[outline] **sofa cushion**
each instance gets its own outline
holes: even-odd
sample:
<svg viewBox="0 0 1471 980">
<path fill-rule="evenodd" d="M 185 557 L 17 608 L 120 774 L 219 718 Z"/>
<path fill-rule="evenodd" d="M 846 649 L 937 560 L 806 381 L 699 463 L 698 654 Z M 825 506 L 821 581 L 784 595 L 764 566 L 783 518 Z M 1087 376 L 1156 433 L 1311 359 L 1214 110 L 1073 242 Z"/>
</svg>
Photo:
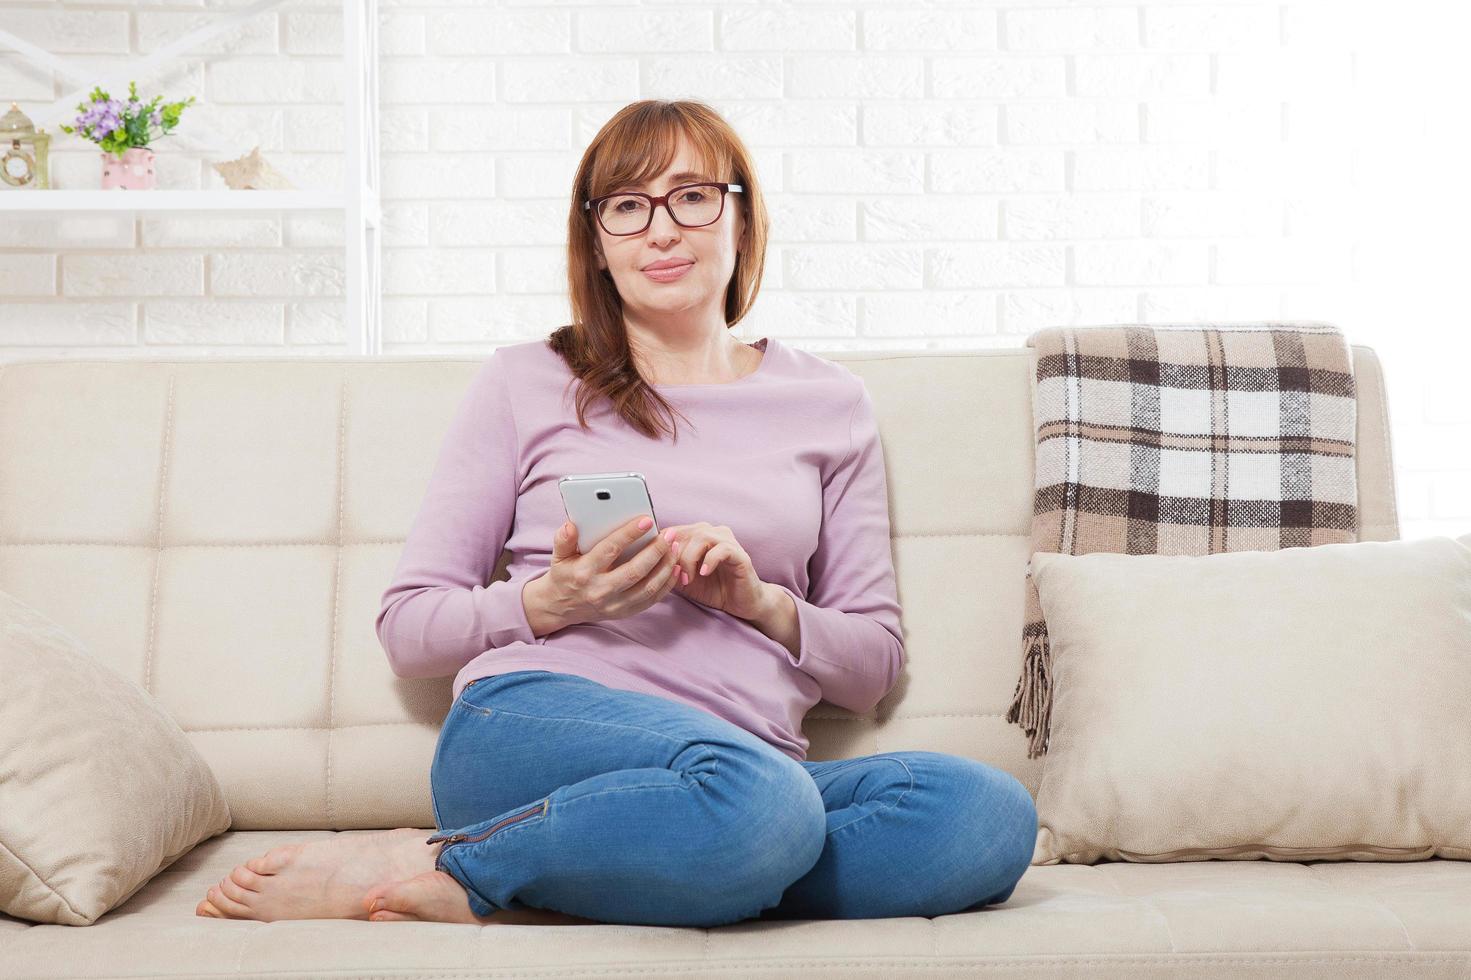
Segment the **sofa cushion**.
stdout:
<svg viewBox="0 0 1471 980">
<path fill-rule="evenodd" d="M 229 829 L 231 813 L 215 776 L 178 724 L 136 683 L 91 656 L 73 636 L 31 607 L 0 591 L 0 676 L 3 680 L 3 708 L 0 712 L 0 909 L 14 917 L 45 923 L 88 925 L 145 886 L 154 875 L 201 841 Z"/>
<path fill-rule="evenodd" d="M 1204 980 L 1238 980 L 1243 977 L 1331 977 L 1335 980 L 1471 976 L 1471 862 L 1436 859 L 1405 864 L 1350 862 L 1206 862 L 1167 866 L 1125 862 L 1031 867 L 1006 903 L 946 916 L 848 920 L 745 921 L 709 929 L 611 924 L 530 924 L 539 910 L 526 910 L 526 923 L 473 926 L 417 922 L 218 920 L 192 914 L 201 896 L 235 866 L 278 845 L 332 839 L 333 831 L 231 831 L 200 845 L 153 879 L 135 898 L 84 930 L 0 919 L 0 974 L 10 980 L 105 977 L 441 977 L 500 976 L 526 978 L 740 977 L 749 980 L 807 977 L 1004 977 L 1030 980 L 1177 977 Z"/>
<path fill-rule="evenodd" d="M 1205 556 L 1034 553 L 1033 572 L 1053 640 L 1053 737 L 1037 795 L 1039 833 L 1034 863 L 1229 859 L 1406 861 L 1436 856 L 1471 860 L 1471 603 L 1471 534 L 1406 541 L 1362 542 Z"/>
<path fill-rule="evenodd" d="M 188 733 L 225 787 L 234 829 L 376 829 L 432 825 L 428 771 L 450 699 L 449 678 L 395 678 L 371 627 L 435 458 L 437 442 L 485 354 L 453 356 L 321 357 L 14 361 L 0 366 L 0 519 L 11 532 L 0 546 L 5 587 L 49 612 L 116 669 L 143 685 Z M 866 716 L 819 702 L 803 725 L 813 760 L 833 760 L 897 748 L 957 753 L 1004 768 L 1036 794 L 1044 760 L 1026 758 L 1026 738 L 1003 717 L 1017 680 L 1024 577 L 1031 541 L 1035 350 L 1021 347 L 958 351 L 824 351 L 863 378 L 876 403 L 890 481 L 893 547 L 909 662 L 895 690 Z M 1355 345 L 1360 541 L 1398 537 L 1383 367 L 1372 349 Z M 508 577 L 508 549 L 499 559 L 496 580 Z"/>
</svg>

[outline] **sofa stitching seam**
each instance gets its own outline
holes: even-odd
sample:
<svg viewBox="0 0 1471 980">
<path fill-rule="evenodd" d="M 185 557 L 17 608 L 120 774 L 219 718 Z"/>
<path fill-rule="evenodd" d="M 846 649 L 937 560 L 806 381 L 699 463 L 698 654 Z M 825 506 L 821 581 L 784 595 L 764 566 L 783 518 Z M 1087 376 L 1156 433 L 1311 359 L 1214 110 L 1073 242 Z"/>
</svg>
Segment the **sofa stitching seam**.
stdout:
<svg viewBox="0 0 1471 980">
<path fill-rule="evenodd" d="M 143 689 L 152 696 L 151 677 L 156 642 L 157 622 L 157 604 L 164 545 L 165 500 L 170 459 L 173 425 L 173 408 L 176 375 L 170 373 L 166 395 L 166 407 L 157 495 L 157 527 L 153 549 L 153 571 L 150 600 L 148 643 L 145 653 L 145 673 L 143 681 Z"/>
<path fill-rule="evenodd" d="M 345 486 L 345 449 L 347 422 L 349 383 L 344 375 L 339 395 L 339 412 L 337 470 L 338 493 L 337 498 L 337 522 L 331 621 L 332 629 L 329 657 L 327 737 L 325 751 L 325 810 L 328 827 L 334 826 L 333 759 L 335 725 L 335 673 L 339 635 L 340 602 Z"/>
</svg>

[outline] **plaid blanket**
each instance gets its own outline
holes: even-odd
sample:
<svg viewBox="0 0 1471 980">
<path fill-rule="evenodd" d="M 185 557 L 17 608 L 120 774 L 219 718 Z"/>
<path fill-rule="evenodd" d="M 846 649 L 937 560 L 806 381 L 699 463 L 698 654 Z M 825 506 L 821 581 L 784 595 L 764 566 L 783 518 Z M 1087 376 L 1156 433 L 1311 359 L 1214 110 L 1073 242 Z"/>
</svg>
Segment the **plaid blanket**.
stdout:
<svg viewBox="0 0 1471 980">
<path fill-rule="evenodd" d="M 1357 494 L 1355 466 L 1356 395 L 1349 348 L 1338 328 L 1325 324 L 1267 324 L 1165 328 L 1126 325 L 1041 329 L 1026 339 L 1037 352 L 1034 410 L 1036 453 L 1032 552 L 1192 555 L 1311 546 L 1357 540 Z M 1020 724 L 1029 737 L 1029 759 L 1047 752 L 1051 707 L 1050 654 L 1045 621 L 1028 562 L 1022 674 L 1005 720 Z"/>
</svg>

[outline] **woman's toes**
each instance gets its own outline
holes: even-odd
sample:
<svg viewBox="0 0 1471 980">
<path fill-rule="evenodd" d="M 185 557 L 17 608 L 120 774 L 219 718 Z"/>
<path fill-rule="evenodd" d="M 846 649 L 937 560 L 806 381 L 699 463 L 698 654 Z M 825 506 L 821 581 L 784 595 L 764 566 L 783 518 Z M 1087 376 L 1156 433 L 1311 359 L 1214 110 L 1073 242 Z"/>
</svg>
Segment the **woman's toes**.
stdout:
<svg viewBox="0 0 1471 980">
<path fill-rule="evenodd" d="M 365 911 L 370 914 L 378 908 L 382 908 L 383 904 L 381 900 L 392 885 L 392 882 L 384 882 L 368 890 L 364 895 L 362 901 Z"/>
<path fill-rule="evenodd" d="M 264 877 L 241 864 L 231 871 L 228 877 L 241 888 L 252 891 L 260 891 Z"/>
<path fill-rule="evenodd" d="M 401 887 L 399 881 L 375 886 L 364 899 L 370 917 L 380 912 L 386 912 L 396 915 L 412 915 L 415 910 L 412 906 L 410 895 Z"/>
<path fill-rule="evenodd" d="M 231 876 L 227 876 L 215 887 L 229 899 L 240 906 L 248 908 L 257 893 L 240 885 Z"/>
<path fill-rule="evenodd" d="M 370 921 L 419 921 L 416 917 L 411 915 L 398 913 L 387 909 L 381 909 L 369 915 Z"/>
<path fill-rule="evenodd" d="M 195 911 L 196 915 L 204 917 L 225 918 L 225 916 L 206 899 L 200 902 Z"/>
<path fill-rule="evenodd" d="M 244 865 L 247 869 L 262 875 L 268 875 L 277 873 L 287 864 L 290 858 L 300 850 L 303 845 L 280 845 L 269 850 L 264 854 L 248 860 Z"/>
<path fill-rule="evenodd" d="M 208 900 L 224 917 L 251 918 L 251 909 L 233 900 L 222 892 L 219 886 L 212 886 L 208 892 Z"/>
</svg>

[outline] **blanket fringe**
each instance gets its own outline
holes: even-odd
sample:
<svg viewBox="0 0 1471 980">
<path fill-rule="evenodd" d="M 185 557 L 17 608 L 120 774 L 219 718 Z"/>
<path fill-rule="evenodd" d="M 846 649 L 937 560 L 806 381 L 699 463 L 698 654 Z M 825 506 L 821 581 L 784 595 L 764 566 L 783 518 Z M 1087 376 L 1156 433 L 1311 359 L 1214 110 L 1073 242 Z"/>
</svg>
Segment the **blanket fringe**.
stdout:
<svg viewBox="0 0 1471 980">
<path fill-rule="evenodd" d="M 1037 758 L 1046 753 L 1049 746 L 1051 705 L 1050 650 L 1046 629 L 1038 633 L 1025 637 L 1023 670 L 1006 717 L 1006 722 L 1019 723 L 1028 736 L 1028 758 Z"/>
</svg>

